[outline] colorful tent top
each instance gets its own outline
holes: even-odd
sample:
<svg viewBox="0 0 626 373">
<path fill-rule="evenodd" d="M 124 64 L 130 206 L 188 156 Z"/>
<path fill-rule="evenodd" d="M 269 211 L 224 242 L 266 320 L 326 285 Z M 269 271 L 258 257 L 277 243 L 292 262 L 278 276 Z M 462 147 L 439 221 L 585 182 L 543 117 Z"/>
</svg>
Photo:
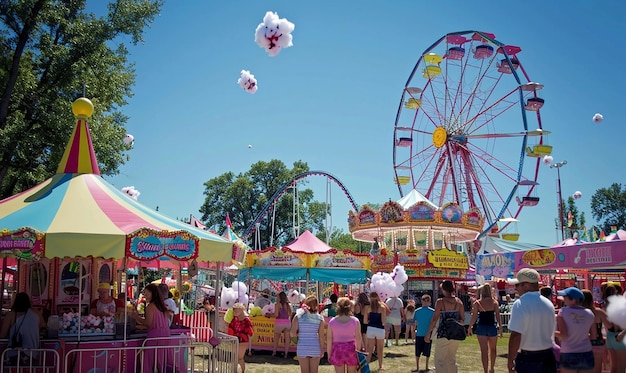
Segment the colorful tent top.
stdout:
<svg viewBox="0 0 626 373">
<path fill-rule="evenodd" d="M 331 251 L 332 247 L 329 246 L 324 242 L 311 233 L 308 229 L 300 235 L 294 241 L 283 247 L 284 251 L 290 251 L 296 253 L 312 254 L 319 253 L 325 253 Z"/>
<path fill-rule="evenodd" d="M 85 257 L 122 258 L 126 256 L 140 260 L 150 260 L 163 256 L 179 260 L 196 259 L 200 261 L 212 261 L 231 262 L 233 245 L 230 240 L 202 230 L 191 227 L 187 224 L 164 216 L 142 205 L 107 182 L 100 176 L 91 141 L 86 119 L 94 110 L 89 100 L 79 98 L 72 108 L 78 120 L 59 167 L 56 175 L 34 187 L 0 202 L 0 251 L 13 250 L 24 244 L 24 232 L 28 232 L 26 239 L 35 236 L 32 246 L 47 257 Z"/>
<path fill-rule="evenodd" d="M 246 253 L 249 249 L 248 245 L 244 243 L 238 235 L 233 231 L 232 226 L 227 226 L 226 230 L 222 236 L 233 243 L 232 260 L 236 263 L 241 264 L 245 259 Z"/>
</svg>

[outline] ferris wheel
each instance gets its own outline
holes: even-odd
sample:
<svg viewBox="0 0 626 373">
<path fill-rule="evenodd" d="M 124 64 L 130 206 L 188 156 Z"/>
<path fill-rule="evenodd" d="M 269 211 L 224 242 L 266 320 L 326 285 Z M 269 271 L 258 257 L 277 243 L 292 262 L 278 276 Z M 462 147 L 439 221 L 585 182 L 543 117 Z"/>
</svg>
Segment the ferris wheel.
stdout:
<svg viewBox="0 0 626 373">
<path fill-rule="evenodd" d="M 439 207 L 448 202 L 456 203 L 465 211 L 477 207 L 485 216 L 484 234 L 488 232 L 503 218 L 517 218 L 524 207 L 535 206 L 539 201 L 535 189 L 542 157 L 551 154 L 552 148 L 547 141 L 548 131 L 543 131 L 540 113 L 544 100 L 537 95 L 544 86 L 531 80 L 520 60 L 521 47 L 500 43 L 490 32 L 462 31 L 445 35 L 422 53 L 410 75 L 403 91 L 395 122 L 393 152 L 395 179 L 402 197 L 414 188 Z"/>
</svg>

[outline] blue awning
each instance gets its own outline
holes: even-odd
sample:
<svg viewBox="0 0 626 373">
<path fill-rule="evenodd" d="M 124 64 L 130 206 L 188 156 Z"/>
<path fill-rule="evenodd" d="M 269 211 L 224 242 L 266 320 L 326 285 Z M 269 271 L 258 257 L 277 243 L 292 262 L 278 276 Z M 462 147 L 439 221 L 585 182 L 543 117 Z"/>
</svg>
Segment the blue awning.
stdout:
<svg viewBox="0 0 626 373">
<path fill-rule="evenodd" d="M 310 271 L 310 279 L 314 281 L 329 282 L 333 282 L 346 285 L 349 284 L 365 283 L 368 279 L 368 270 L 348 269 L 340 268 L 336 269 L 332 268 L 312 268 Z"/>
<path fill-rule="evenodd" d="M 306 280 L 306 276 L 307 268 L 268 268 L 254 267 L 252 268 L 245 268 L 240 270 L 238 277 L 239 281 L 246 281 L 250 278 L 255 279 L 266 279 L 278 281 L 287 281 Z"/>
</svg>

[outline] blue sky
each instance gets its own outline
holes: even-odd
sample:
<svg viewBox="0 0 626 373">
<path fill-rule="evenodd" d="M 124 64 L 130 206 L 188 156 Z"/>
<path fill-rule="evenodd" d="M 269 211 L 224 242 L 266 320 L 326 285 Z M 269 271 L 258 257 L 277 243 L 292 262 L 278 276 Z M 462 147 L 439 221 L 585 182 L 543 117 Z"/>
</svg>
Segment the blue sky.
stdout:
<svg viewBox="0 0 626 373">
<path fill-rule="evenodd" d="M 473 29 L 493 33 L 502 43 L 521 46 L 520 61 L 532 80 L 546 85 L 539 95 L 547 101 L 541 111 L 543 128 L 553 133 L 546 139 L 553 147 L 554 161 L 568 160 L 560 172 L 563 196 L 583 192 L 577 208 L 585 212 L 588 227 L 592 222 L 590 199 L 596 189 L 623 182 L 624 157 L 620 109 L 623 101 L 626 78 L 623 73 L 626 5 L 610 1 L 528 2 L 455 1 L 433 2 L 411 1 L 227 1 L 168 1 L 144 37 L 145 43 L 129 49 L 138 74 L 133 96 L 123 110 L 130 118 L 127 131 L 135 137 L 135 146 L 119 175 L 107 179 L 119 188 L 132 185 L 141 192 L 140 202 L 174 218 L 196 214 L 203 201 L 203 182 L 227 172 L 245 172 L 257 161 L 281 160 L 290 167 L 297 159 L 307 162 L 311 170 L 324 170 L 341 180 L 359 205 L 401 198 L 394 182 L 393 158 L 394 122 L 404 86 L 421 53 L 446 33 Z M 557 215 L 556 170 L 541 166 L 536 193 L 541 199 L 538 206 L 523 209 L 516 228 L 522 241 L 549 245 L 558 241 L 554 221 Z M 254 41 L 254 31 L 267 11 L 274 11 L 295 24 L 293 46 L 270 58 Z M 350 206 L 339 188 L 332 185 L 333 225 L 347 232 L 347 217 Z M 259 91 L 252 96 L 236 85 L 241 69 L 250 70 L 258 80 Z M 318 200 L 325 200 L 326 178 L 312 177 L 307 179 Z M 512 119 L 509 132 L 523 131 L 521 117 Z M 604 114 L 605 121 L 596 125 L 591 119 L 595 112 Z M 510 185 L 496 186 L 510 192 Z M 508 154 L 493 155 L 507 160 Z"/>
</svg>

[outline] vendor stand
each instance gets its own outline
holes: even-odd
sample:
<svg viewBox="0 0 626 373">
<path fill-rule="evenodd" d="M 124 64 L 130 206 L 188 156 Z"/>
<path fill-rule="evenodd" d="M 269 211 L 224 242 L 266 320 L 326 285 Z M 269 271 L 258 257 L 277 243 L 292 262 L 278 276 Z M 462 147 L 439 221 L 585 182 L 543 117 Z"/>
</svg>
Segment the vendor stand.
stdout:
<svg viewBox="0 0 626 373">
<path fill-rule="evenodd" d="M 133 334 L 126 324 L 122 331 L 115 329 L 115 319 L 80 320 L 98 283 L 108 281 L 114 289 L 124 288 L 124 266 L 118 266 L 116 261 L 129 257 L 139 260 L 149 260 L 164 256 L 177 260 L 231 262 L 233 242 L 208 232 L 193 228 L 182 222 L 168 218 L 140 204 L 105 181 L 100 175 L 86 120 L 93 113 L 93 106 L 89 100 L 83 98 L 76 101 L 72 106 L 77 122 L 56 174 L 51 178 L 28 190 L 0 202 L 0 252 L 16 256 L 19 260 L 19 291 L 29 292 L 35 307 L 50 307 L 51 314 L 59 314 L 66 322 L 57 325 L 59 341 L 43 342 L 44 348 L 51 342 L 60 352 L 62 361 L 74 361 L 64 354 L 77 349 L 88 349 L 97 355 L 108 349 L 115 351 L 142 344 L 146 334 Z M 118 369 L 134 372 L 134 349 L 132 353 L 120 357 Z M 81 373 L 100 366 L 96 359 L 84 357 L 79 361 L 87 361 L 86 365 L 79 364 Z M 186 334 L 188 330 L 181 329 L 171 334 Z"/>
<path fill-rule="evenodd" d="M 578 244 L 567 246 L 557 246 L 527 250 L 477 255 L 476 266 L 477 275 L 481 280 L 502 279 L 513 276 L 519 269 L 527 267 L 536 269 L 543 277 L 544 283 L 548 285 L 554 285 L 557 289 L 575 285 L 590 289 L 596 298 L 600 293 L 594 290 L 597 286 L 594 280 L 611 276 L 624 278 L 626 274 L 626 240 L 613 240 Z M 554 281 L 559 278 L 564 279 L 570 282 Z"/>
<path fill-rule="evenodd" d="M 239 281 L 247 281 L 254 279 L 265 279 L 291 282 L 301 280 L 325 282 L 333 282 L 346 285 L 366 282 L 369 276 L 369 254 L 360 254 L 347 250 L 338 250 L 329 246 L 307 230 L 291 243 L 281 248 L 272 247 L 262 250 L 247 251 L 245 267 L 240 270 Z M 271 317 L 256 316 L 251 318 L 255 332 L 252 338 L 252 348 L 260 350 L 271 350 L 273 347 L 275 318 Z M 289 351 L 295 351 L 296 345 L 292 343 Z M 278 345 L 282 345 L 285 341 L 280 341 Z M 305 289 L 309 288 L 305 284 Z"/>
</svg>

